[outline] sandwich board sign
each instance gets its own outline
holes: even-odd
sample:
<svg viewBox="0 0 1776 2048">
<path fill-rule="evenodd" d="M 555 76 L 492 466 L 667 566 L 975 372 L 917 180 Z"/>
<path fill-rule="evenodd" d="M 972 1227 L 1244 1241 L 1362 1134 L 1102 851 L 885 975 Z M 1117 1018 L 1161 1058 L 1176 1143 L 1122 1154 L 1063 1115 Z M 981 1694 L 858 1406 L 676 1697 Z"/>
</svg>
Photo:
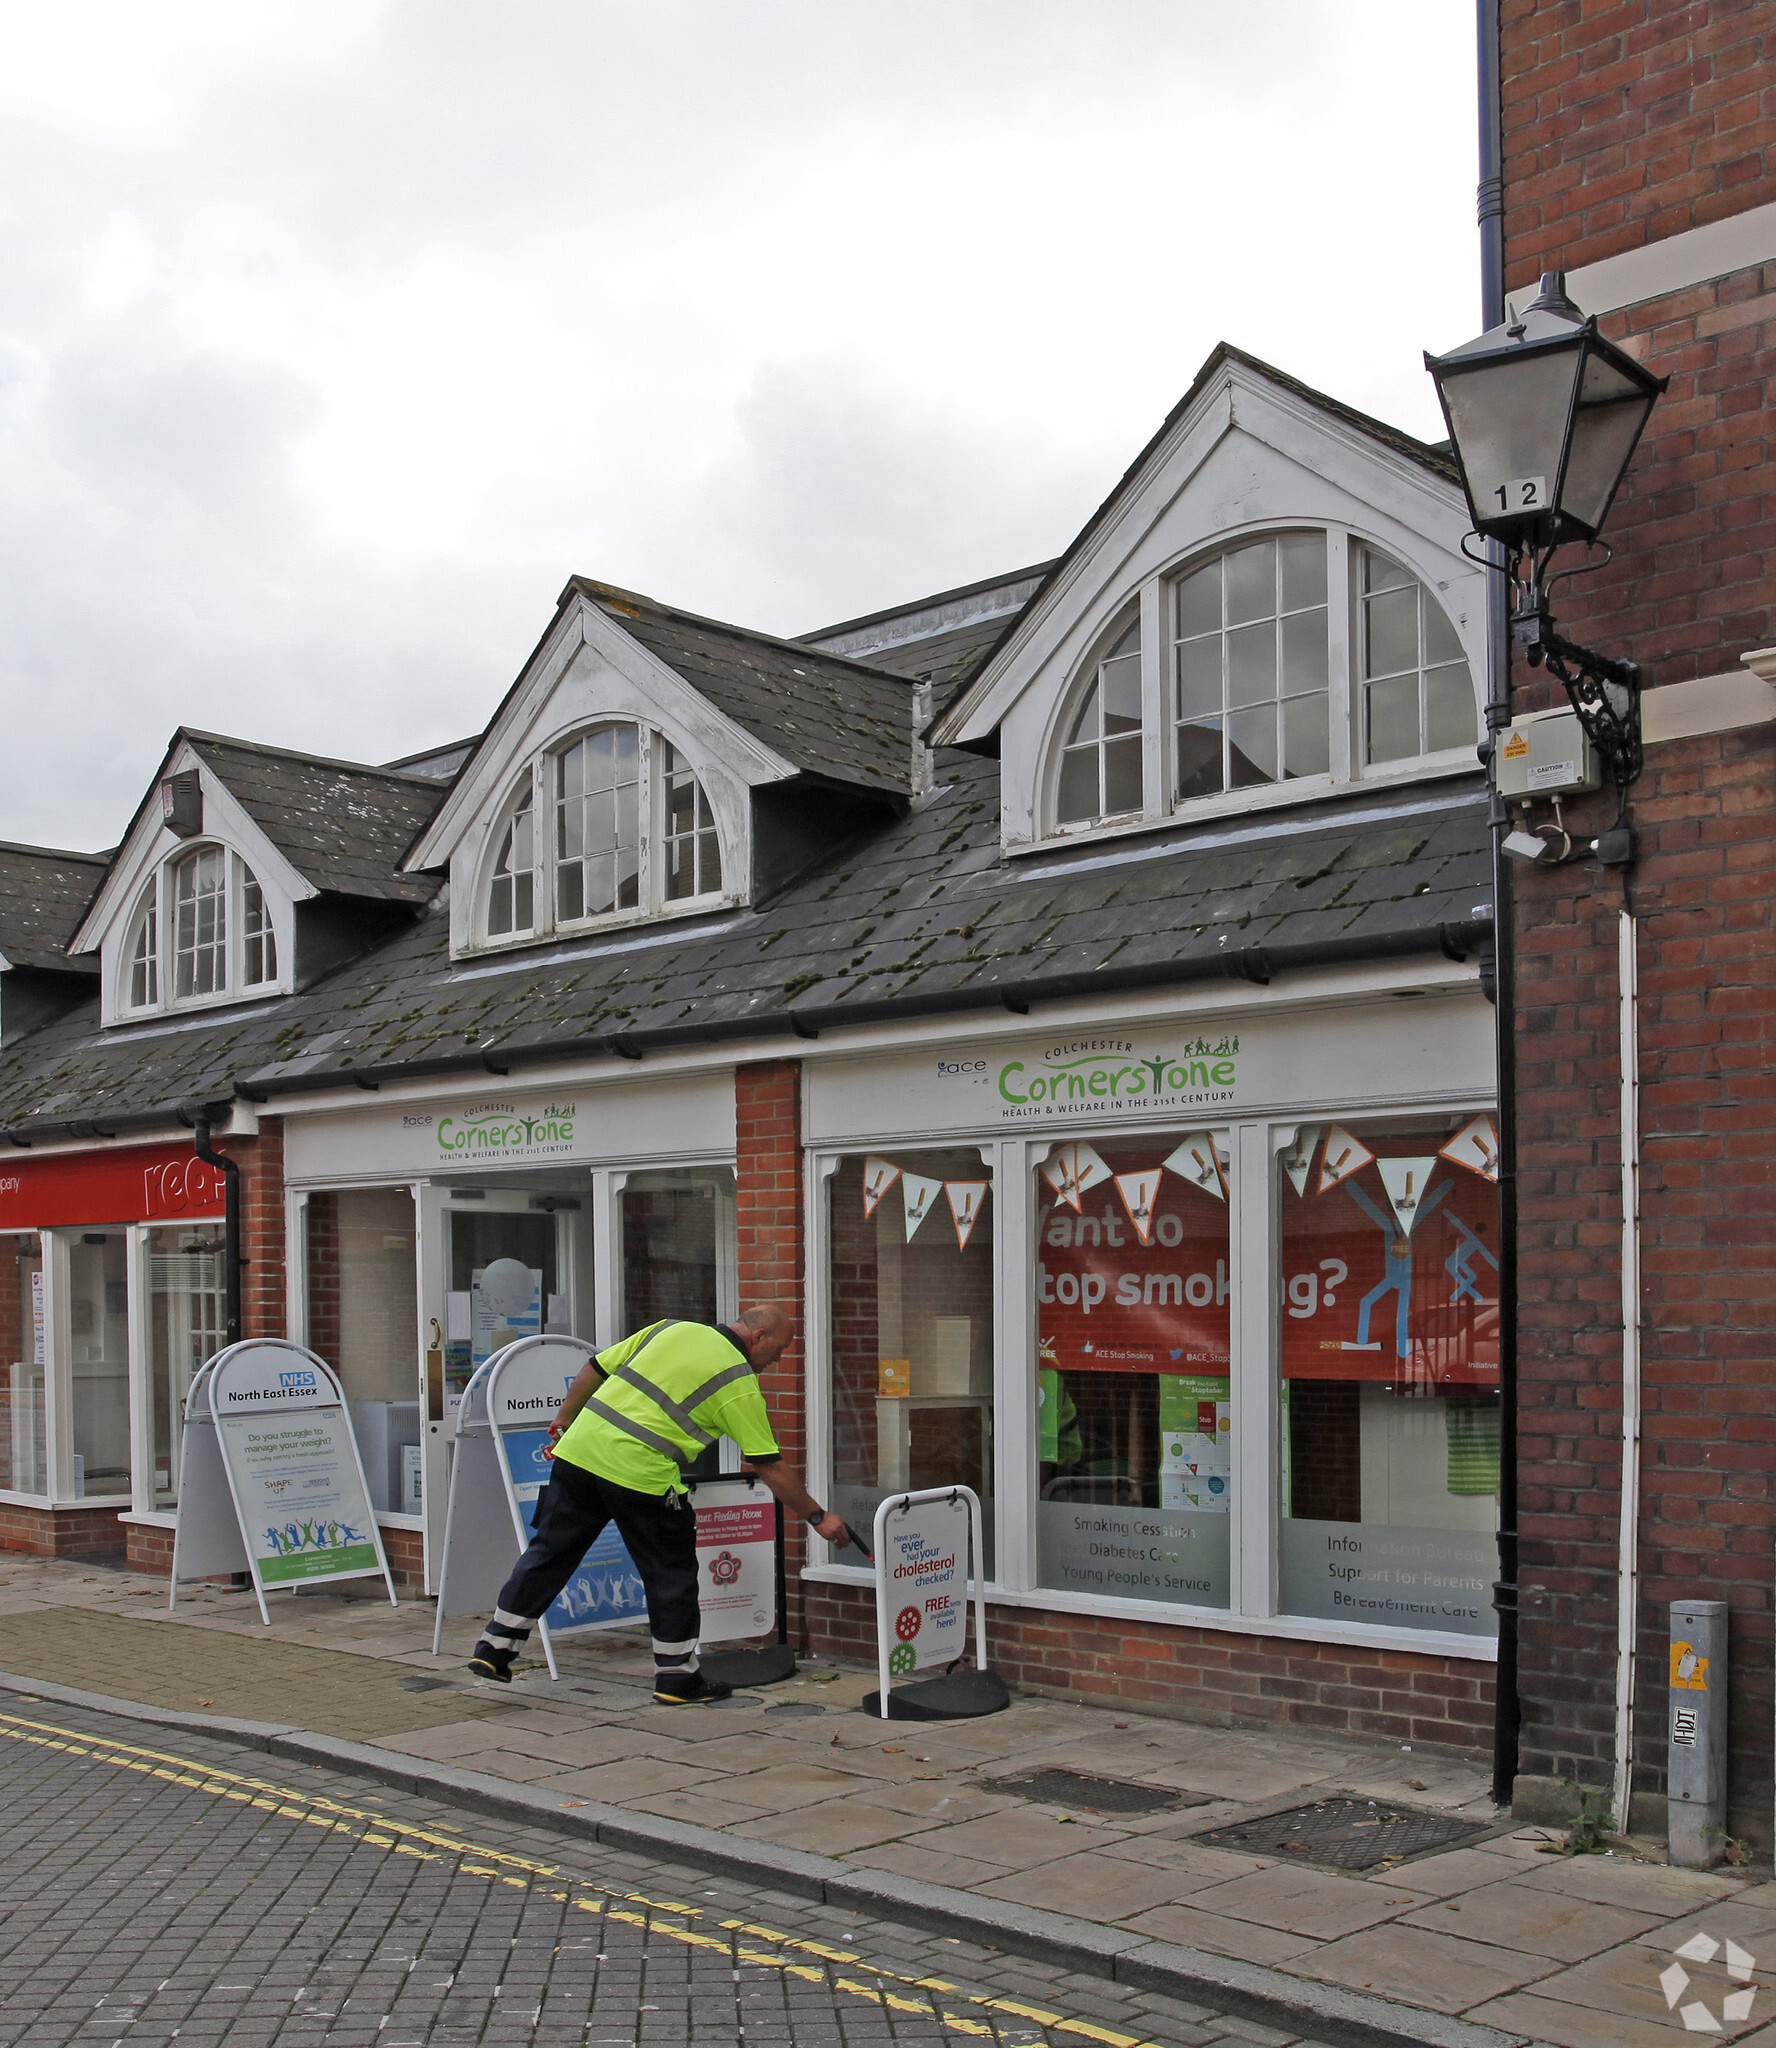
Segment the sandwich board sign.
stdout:
<svg viewBox="0 0 1776 2048">
<path fill-rule="evenodd" d="M 777 1517 L 773 1498 L 763 1486 L 740 1475 L 725 1475 L 719 1479 L 698 1481 L 692 1500 L 696 1516 L 699 1571 L 700 1641 L 705 1645 L 764 1635 L 777 1626 Z"/>
<path fill-rule="evenodd" d="M 443 1623 L 449 1616 L 489 1612 L 513 1565 L 532 1539 L 539 1495 L 550 1477 L 549 1424 L 581 1369 L 595 1354 L 591 1344 L 566 1336 L 531 1336 L 506 1345 L 475 1370 L 462 1396 L 453 1448 L 433 1650 L 440 1655 Z M 558 1677 L 551 1640 L 553 1632 L 628 1624 L 646 1615 L 642 1583 L 614 1524 L 605 1528 L 538 1626 L 551 1677 Z"/>
<path fill-rule="evenodd" d="M 381 1575 L 392 1603 L 397 1600 L 341 1386 L 335 1374 L 314 1352 L 285 1340 L 251 1339 L 225 1348 L 200 1369 L 186 1396 L 181 1483 L 169 1607 L 183 1582 L 246 1570 L 250 1573 L 263 1621 L 270 1625 L 265 1590 Z"/>
</svg>

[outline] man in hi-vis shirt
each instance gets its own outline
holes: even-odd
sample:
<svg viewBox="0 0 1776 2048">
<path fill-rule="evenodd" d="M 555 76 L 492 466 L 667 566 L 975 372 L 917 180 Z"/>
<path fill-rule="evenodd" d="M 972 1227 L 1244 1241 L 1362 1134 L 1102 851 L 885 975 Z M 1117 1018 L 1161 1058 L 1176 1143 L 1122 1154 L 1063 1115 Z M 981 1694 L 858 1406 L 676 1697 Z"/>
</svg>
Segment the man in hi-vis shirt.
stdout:
<svg viewBox="0 0 1776 2048">
<path fill-rule="evenodd" d="M 551 1479 L 538 1498 L 534 1537 L 505 1586 L 468 1667 L 477 1675 L 508 1683 L 519 1649 L 608 1523 L 615 1522 L 644 1586 L 655 1654 L 655 1699 L 674 1706 L 727 1698 L 733 1688 L 706 1680 L 697 1666 L 700 1623 L 695 1516 L 684 1485 L 683 1470 L 720 1436 L 729 1436 L 770 1491 L 830 1543 L 850 1541 L 847 1524 L 818 1505 L 777 1449 L 756 1373 L 779 1358 L 794 1332 L 794 1312 L 777 1303 L 749 1307 L 729 1325 L 663 1320 L 589 1359 L 571 1386 L 551 1426 Z"/>
</svg>

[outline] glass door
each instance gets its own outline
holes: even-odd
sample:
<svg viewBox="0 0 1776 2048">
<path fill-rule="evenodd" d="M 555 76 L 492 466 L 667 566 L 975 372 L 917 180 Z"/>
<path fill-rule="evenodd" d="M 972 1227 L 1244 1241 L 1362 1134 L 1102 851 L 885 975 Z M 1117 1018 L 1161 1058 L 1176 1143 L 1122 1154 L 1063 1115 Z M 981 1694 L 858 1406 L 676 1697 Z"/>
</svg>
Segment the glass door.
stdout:
<svg viewBox="0 0 1776 2048">
<path fill-rule="evenodd" d="M 125 1228 L 71 1234 L 66 1242 L 68 1300 L 69 1388 L 73 1448 L 72 1487 L 75 1499 L 130 1494 L 128 1323 L 128 1234 Z"/>
<path fill-rule="evenodd" d="M 179 1500 L 185 1402 L 193 1378 L 205 1362 L 224 1346 L 226 1331 L 226 1291 L 223 1267 L 224 1232 L 221 1225 L 154 1226 L 147 1231 L 149 1400 L 154 1509 L 172 1510 Z"/>
</svg>

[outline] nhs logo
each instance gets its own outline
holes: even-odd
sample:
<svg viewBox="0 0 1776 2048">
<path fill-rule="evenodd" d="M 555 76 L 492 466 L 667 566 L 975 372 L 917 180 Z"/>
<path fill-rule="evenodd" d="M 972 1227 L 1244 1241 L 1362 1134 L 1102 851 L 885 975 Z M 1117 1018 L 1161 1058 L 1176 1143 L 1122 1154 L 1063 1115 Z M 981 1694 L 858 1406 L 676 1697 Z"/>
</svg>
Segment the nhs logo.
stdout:
<svg viewBox="0 0 1776 2048">
<path fill-rule="evenodd" d="M 280 1386 L 284 1388 L 293 1388 L 312 1387 L 316 1385 L 316 1377 L 313 1371 L 305 1371 L 280 1372 L 279 1377 Z"/>
</svg>

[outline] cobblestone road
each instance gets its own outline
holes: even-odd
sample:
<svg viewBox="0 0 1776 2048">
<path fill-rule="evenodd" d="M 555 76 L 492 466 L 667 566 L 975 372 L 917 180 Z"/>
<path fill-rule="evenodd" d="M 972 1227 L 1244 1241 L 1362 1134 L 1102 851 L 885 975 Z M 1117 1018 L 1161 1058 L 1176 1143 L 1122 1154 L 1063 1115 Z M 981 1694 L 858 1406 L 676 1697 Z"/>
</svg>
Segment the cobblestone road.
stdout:
<svg viewBox="0 0 1776 2048">
<path fill-rule="evenodd" d="M 1123 1993 L 1100 1981 L 756 1888 L 486 1819 L 346 1776 L 91 1712 L 0 1694 L 0 2040 L 9 2048 L 198 2048 L 213 2042 L 231 2048 L 432 2048 L 432 2044 L 576 2044 L 576 2048 L 671 2048 L 690 2042 L 784 2048 L 982 2041 L 1012 2044 L 1274 2048 L 1293 2038 L 1172 2000 Z"/>
</svg>

